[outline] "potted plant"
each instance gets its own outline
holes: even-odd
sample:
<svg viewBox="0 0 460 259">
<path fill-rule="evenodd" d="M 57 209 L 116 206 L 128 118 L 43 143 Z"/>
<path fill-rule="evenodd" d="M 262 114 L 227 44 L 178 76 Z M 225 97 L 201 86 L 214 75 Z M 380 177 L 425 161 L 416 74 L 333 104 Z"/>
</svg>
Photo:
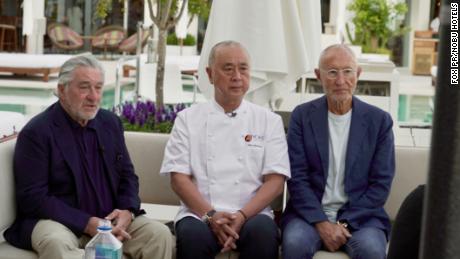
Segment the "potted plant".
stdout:
<svg viewBox="0 0 460 259">
<path fill-rule="evenodd" d="M 400 0 L 396 1 L 380 0 L 354 0 L 348 5 L 347 9 L 355 13 L 352 20 L 353 26 L 351 27 L 347 22 L 346 27 L 346 32 L 349 39 L 352 44 L 361 46 L 364 53 L 390 54 L 390 50 L 388 44 L 390 40 L 407 32 L 409 28 L 403 25 L 405 15 L 408 10 L 406 3 Z"/>
</svg>

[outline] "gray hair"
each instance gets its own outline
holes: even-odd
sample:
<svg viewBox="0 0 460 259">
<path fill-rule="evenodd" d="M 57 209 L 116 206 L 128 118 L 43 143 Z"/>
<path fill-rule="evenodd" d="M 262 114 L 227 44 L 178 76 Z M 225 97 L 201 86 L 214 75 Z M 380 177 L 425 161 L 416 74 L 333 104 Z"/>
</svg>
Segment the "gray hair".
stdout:
<svg viewBox="0 0 460 259">
<path fill-rule="evenodd" d="M 329 46 L 322 51 L 319 58 L 318 64 L 318 68 L 320 68 L 324 59 L 328 53 L 330 51 L 334 49 L 341 49 L 347 52 L 352 58 L 355 64 L 357 64 L 357 61 L 356 56 L 350 47 L 349 47 L 345 44 L 334 44 L 330 46 Z"/>
<path fill-rule="evenodd" d="M 80 55 L 82 56 L 77 56 L 70 59 L 65 62 L 61 67 L 60 72 L 58 78 L 58 84 L 66 87 L 73 79 L 73 74 L 74 70 L 80 67 L 88 67 L 96 69 L 101 73 L 103 81 L 104 79 L 104 70 L 100 62 L 92 55 Z"/>
<path fill-rule="evenodd" d="M 208 59 L 208 65 L 209 67 L 212 66 L 215 60 L 216 53 L 219 48 L 224 47 L 238 47 L 242 49 L 246 54 L 248 58 L 249 62 L 250 60 L 250 56 L 248 50 L 240 43 L 236 41 L 230 40 L 226 40 L 228 41 L 222 41 L 216 44 L 211 48 L 210 53 Z"/>
</svg>

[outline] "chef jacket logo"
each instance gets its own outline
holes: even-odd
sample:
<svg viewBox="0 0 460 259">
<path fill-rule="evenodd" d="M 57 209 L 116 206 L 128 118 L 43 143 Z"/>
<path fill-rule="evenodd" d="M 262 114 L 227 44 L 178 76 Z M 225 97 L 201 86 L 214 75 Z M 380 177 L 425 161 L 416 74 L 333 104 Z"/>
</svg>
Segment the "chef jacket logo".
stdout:
<svg viewBox="0 0 460 259">
<path fill-rule="evenodd" d="M 246 142 L 251 142 L 253 137 L 251 134 L 247 134 L 244 138 Z"/>
<path fill-rule="evenodd" d="M 247 134 L 245 135 L 241 135 L 247 143 L 248 142 L 255 141 L 259 142 L 260 141 L 264 141 L 264 137 L 263 135 L 251 134 Z"/>
<path fill-rule="evenodd" d="M 263 148 L 264 135 L 250 134 L 245 134 L 247 135 L 242 135 L 242 136 L 249 147 Z"/>
</svg>

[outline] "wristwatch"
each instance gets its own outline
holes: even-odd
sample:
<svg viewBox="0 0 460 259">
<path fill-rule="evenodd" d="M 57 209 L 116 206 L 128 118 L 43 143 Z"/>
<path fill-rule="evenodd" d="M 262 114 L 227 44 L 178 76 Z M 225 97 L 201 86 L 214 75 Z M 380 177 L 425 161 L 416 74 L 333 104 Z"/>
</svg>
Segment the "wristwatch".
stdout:
<svg viewBox="0 0 460 259">
<path fill-rule="evenodd" d="M 349 227 L 349 225 L 347 221 L 345 220 L 341 220 L 337 221 L 337 224 L 342 226 L 348 230 L 350 230 Z"/>
<path fill-rule="evenodd" d="M 216 211 L 217 210 L 213 209 L 209 211 L 201 217 L 201 221 L 207 224 L 208 225 L 209 225 L 212 219 L 212 218 L 216 212 Z"/>
</svg>

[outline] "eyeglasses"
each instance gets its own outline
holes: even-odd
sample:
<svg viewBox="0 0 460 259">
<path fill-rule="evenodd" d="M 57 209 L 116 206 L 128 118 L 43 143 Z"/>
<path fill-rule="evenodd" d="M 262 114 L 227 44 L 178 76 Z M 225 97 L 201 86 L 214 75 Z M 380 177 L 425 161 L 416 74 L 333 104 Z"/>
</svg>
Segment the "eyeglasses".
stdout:
<svg viewBox="0 0 460 259">
<path fill-rule="evenodd" d="M 351 68 L 346 68 L 344 69 L 331 69 L 327 70 L 321 69 L 319 69 L 326 72 L 326 74 L 327 78 L 332 79 L 336 79 L 339 75 L 340 71 L 345 78 L 350 78 L 353 76 L 355 76 L 356 70 Z"/>
</svg>

